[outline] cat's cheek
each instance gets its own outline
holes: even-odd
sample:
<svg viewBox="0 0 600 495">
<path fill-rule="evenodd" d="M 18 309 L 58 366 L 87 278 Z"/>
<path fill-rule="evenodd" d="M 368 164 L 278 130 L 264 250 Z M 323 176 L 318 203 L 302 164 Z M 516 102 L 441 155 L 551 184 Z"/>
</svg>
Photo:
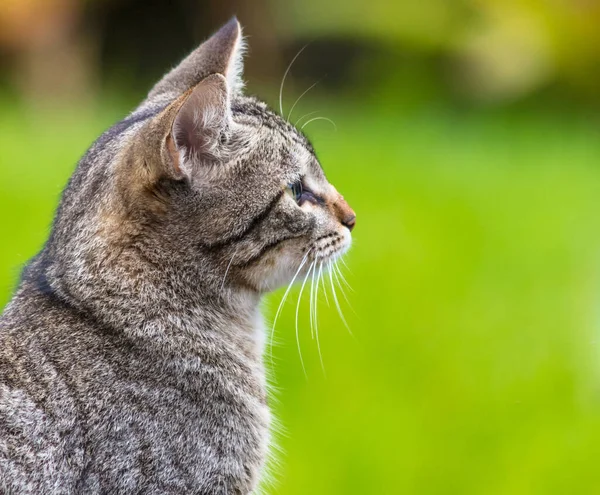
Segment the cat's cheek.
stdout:
<svg viewBox="0 0 600 495">
<path fill-rule="evenodd" d="M 252 285 L 262 292 L 270 292 L 287 285 L 296 277 L 296 280 L 301 280 L 304 276 L 310 264 L 307 255 L 307 251 L 299 246 L 297 240 L 292 240 L 283 243 L 277 248 L 264 257 L 258 264 L 247 271 L 245 275 Z"/>
</svg>

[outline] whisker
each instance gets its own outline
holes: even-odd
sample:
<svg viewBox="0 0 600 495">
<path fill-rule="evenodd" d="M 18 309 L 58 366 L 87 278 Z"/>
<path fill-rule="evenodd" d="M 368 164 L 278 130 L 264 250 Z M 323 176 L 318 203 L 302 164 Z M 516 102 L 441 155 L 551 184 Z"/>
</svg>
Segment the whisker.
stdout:
<svg viewBox="0 0 600 495">
<path fill-rule="evenodd" d="M 313 279 L 314 290 L 313 301 L 313 316 L 315 331 L 316 331 L 318 325 L 317 318 L 317 311 L 318 305 L 317 301 L 318 295 L 318 260 L 317 262 L 312 275 Z"/>
<path fill-rule="evenodd" d="M 282 81 L 280 87 L 279 101 L 280 109 L 280 113 L 283 117 L 283 106 L 282 102 L 283 96 L 283 90 L 285 81 L 288 74 L 292 66 L 295 61 L 299 56 L 306 48 L 309 45 L 307 44 L 303 46 L 293 58 L 287 68 L 282 79 Z"/>
<path fill-rule="evenodd" d="M 329 276 L 331 284 L 333 298 L 339 315 L 344 325 L 347 329 L 350 334 L 353 335 L 351 330 L 344 317 L 338 300 L 333 279 L 332 271 L 331 266 L 331 261 L 328 265 L 329 267 Z"/>
<path fill-rule="evenodd" d="M 299 96 L 294 103 L 291 108 L 289 112 L 287 118 L 288 123 L 294 109 L 301 99 L 304 96 L 320 82 L 320 80 L 319 80 L 314 83 Z"/>
<path fill-rule="evenodd" d="M 346 262 L 344 257 L 343 256 L 339 258 L 342 262 L 345 268 L 351 273 L 352 273 L 352 272 Z"/>
<path fill-rule="evenodd" d="M 340 279 L 338 275 L 339 274 L 339 270 L 335 262 L 334 261 L 333 270 L 333 274 L 336 280 L 338 287 L 342 293 L 343 296 L 349 306 L 351 306 L 351 304 L 345 291 L 342 285 L 341 284 Z"/>
<path fill-rule="evenodd" d="M 341 291 L 346 302 L 354 314 L 357 315 L 356 311 L 354 309 L 349 297 L 341 284 L 338 275 L 342 278 L 350 290 L 354 292 L 354 289 L 346 282 L 336 261 L 334 264 L 334 276 L 336 279 L 338 287 Z"/>
<path fill-rule="evenodd" d="M 236 255 L 239 248 L 239 247 L 235 249 L 235 250 L 230 261 L 227 266 L 222 282 L 219 293 L 221 294 L 223 290 L 225 283 L 226 278 L 233 261 L 235 256 Z"/>
<path fill-rule="evenodd" d="M 313 115 L 319 111 L 317 110 L 315 111 L 310 112 L 306 114 L 305 114 L 297 120 L 294 124 L 295 127 L 297 127 L 300 121 L 309 116 Z"/>
<path fill-rule="evenodd" d="M 291 289 L 298 275 L 305 264 L 309 255 L 311 251 L 308 251 L 303 258 L 300 265 L 295 273 L 284 294 L 276 312 L 273 323 L 270 335 L 270 354 L 271 364 L 273 364 L 273 342 L 274 334 L 276 323 L 284 304 Z"/>
<path fill-rule="evenodd" d="M 337 272 L 344 284 L 350 291 L 354 292 L 354 291 L 353 287 L 349 284 L 344 275 L 336 260 L 336 264 L 335 267 L 337 271 Z"/>
<path fill-rule="evenodd" d="M 300 129 L 302 130 L 305 126 L 314 121 L 320 120 L 324 120 L 330 122 L 333 126 L 336 131 L 337 129 L 337 127 L 335 123 L 330 119 L 325 117 L 319 116 L 311 119 L 310 119 L 303 124 Z"/>
<path fill-rule="evenodd" d="M 311 338 L 314 339 L 314 328 L 313 324 L 314 318 L 313 310 L 314 306 L 313 304 L 314 292 L 314 288 L 315 276 L 314 276 L 316 269 L 316 259 L 311 268 L 312 268 L 311 281 L 310 285 L 309 306 L 310 325 L 311 331 Z"/>
<path fill-rule="evenodd" d="M 296 342 L 298 347 L 299 355 L 303 371 L 305 376 L 307 376 L 306 370 L 303 359 L 301 349 L 299 337 L 299 333 L 298 318 L 299 310 L 301 299 L 305 285 L 312 268 L 315 261 L 313 261 L 305 277 L 301 287 L 296 308 L 295 327 Z"/>
<path fill-rule="evenodd" d="M 325 298 L 328 307 L 330 306 L 326 288 L 323 273 L 323 263 L 324 265 L 323 261 L 320 265 L 319 274 L 320 281 L 322 285 Z"/>
<path fill-rule="evenodd" d="M 324 375 L 326 374 L 321 350 L 320 343 L 318 328 L 318 297 L 319 281 L 317 277 L 316 287 L 315 302 L 315 331 L 317 346 L 321 367 Z M 319 274 L 323 273 L 322 272 L 322 262 L 319 263 Z"/>
</svg>

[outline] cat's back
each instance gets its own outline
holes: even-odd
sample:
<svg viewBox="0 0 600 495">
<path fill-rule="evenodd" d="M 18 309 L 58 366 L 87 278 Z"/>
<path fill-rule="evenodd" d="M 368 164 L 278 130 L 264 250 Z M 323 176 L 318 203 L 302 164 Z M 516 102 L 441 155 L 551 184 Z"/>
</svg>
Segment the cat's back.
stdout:
<svg viewBox="0 0 600 495">
<path fill-rule="evenodd" d="M 76 331 L 83 323 L 72 313 L 40 291 L 23 286 L 9 304 L 0 318 L 0 493 L 68 493 L 67 487 L 73 486 L 83 463 L 83 432 L 80 426 L 78 406 L 78 399 L 68 378 L 70 373 L 66 372 L 73 360 L 67 358 L 67 349 L 74 342 L 66 337 L 69 330 Z"/>
</svg>

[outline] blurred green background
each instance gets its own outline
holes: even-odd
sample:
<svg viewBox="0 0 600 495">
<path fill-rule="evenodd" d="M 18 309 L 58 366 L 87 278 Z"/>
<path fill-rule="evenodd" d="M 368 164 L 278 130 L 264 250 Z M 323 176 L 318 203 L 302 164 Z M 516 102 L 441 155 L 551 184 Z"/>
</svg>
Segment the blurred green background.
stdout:
<svg viewBox="0 0 600 495">
<path fill-rule="evenodd" d="M 600 494 L 600 347 L 600 48 L 600 2 L 593 0 L 369 0 L 214 1 L 102 0 L 1 0 L 0 15 L 0 304 L 7 302 L 23 265 L 44 243 L 61 190 L 79 158 L 97 135 L 132 109 L 157 78 L 234 12 L 240 17 L 250 44 L 246 74 L 249 90 L 277 105 L 280 80 L 293 56 L 308 43 L 291 70 L 284 91 L 284 115 L 311 84 L 321 82 L 298 102 L 291 120 L 321 116 L 335 121 L 315 120 L 306 127 L 329 177 L 358 213 L 353 246 L 342 269 L 354 289 L 341 304 L 354 336 L 350 335 L 321 292 L 319 299 L 319 327 L 325 372 L 321 369 L 316 342 L 310 335 L 307 293 L 301 306 L 300 340 L 307 376 L 302 371 L 294 333 L 294 314 L 298 288 L 292 293 L 277 324 L 274 352 L 275 412 L 283 426 L 272 494 Z M 264 304 L 271 321 L 282 295 L 281 290 Z"/>
</svg>

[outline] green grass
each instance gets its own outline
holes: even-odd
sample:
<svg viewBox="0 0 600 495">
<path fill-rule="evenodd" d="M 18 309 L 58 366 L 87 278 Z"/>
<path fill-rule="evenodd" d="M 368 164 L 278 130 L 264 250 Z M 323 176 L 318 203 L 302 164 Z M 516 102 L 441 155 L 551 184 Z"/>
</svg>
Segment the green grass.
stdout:
<svg viewBox="0 0 600 495">
<path fill-rule="evenodd" d="M 598 335 L 600 328 L 600 145 L 593 121 L 550 114 L 463 114 L 446 111 L 414 112 L 407 116 L 332 108 L 327 115 L 337 120 L 338 132 L 331 131 L 324 122 L 310 124 L 309 129 L 329 177 L 356 210 L 358 221 L 345 275 L 356 291 L 349 294 L 353 310 L 341 298 L 354 338 L 349 335 L 333 309 L 320 297 L 319 328 L 326 375 L 321 371 L 315 341 L 310 338 L 307 303 L 303 305 L 300 337 L 308 378 L 302 373 L 294 332 L 295 291 L 291 296 L 277 327 L 274 354 L 278 390 L 275 411 L 287 431 L 279 440 L 285 452 L 274 493 L 285 494 L 600 494 L 600 371 Z M 90 142 L 120 112 L 109 108 L 100 115 L 49 115 L 28 119 L 11 110 L 0 114 L 0 214 L 3 224 L 0 252 L 0 301 L 7 301 L 21 264 L 38 250 L 46 236 L 58 195 L 76 160 Z M 276 293 L 266 306 L 271 317 L 283 292 Z"/>
</svg>

